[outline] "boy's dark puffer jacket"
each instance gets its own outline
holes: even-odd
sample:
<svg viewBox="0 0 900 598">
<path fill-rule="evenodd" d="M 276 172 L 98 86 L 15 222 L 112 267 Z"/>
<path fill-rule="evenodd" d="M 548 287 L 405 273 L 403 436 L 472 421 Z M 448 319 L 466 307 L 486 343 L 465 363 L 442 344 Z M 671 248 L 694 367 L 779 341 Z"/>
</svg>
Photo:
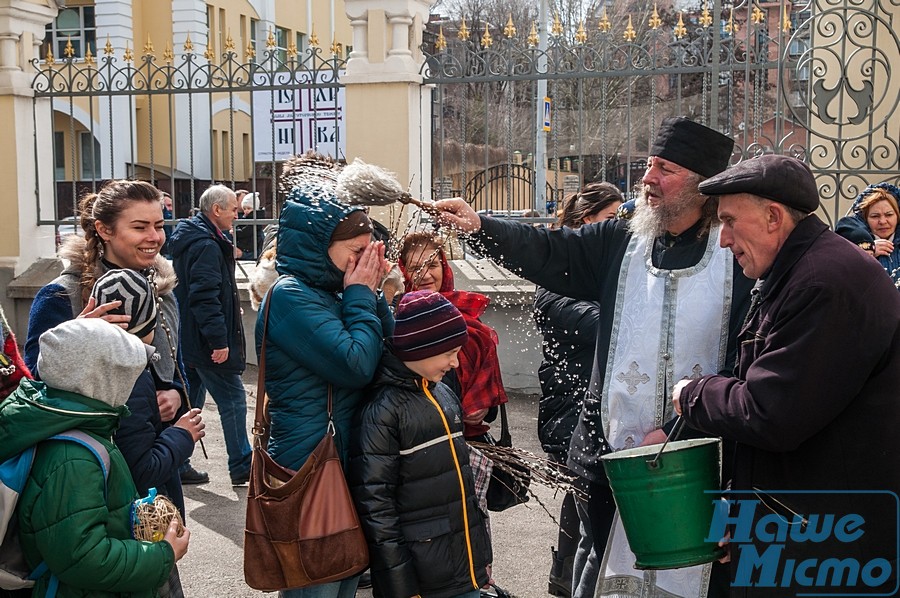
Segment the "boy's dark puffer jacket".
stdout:
<svg viewBox="0 0 900 598">
<path fill-rule="evenodd" d="M 493 559 L 483 516 L 477 505 L 467 446 L 462 434 L 463 426 L 459 401 L 445 385 L 428 383 L 411 371 L 394 356 L 386 353 L 373 386 L 374 399 L 363 407 L 355 422 L 348 479 L 369 544 L 374 594 L 383 598 L 420 595 L 424 598 L 445 598 L 472 591 L 488 582 L 486 567 Z M 439 403 L 440 409 L 432 402 L 426 392 Z M 461 485 L 465 491 L 465 501 L 461 495 Z M 448 442 L 448 427 L 453 441 Z"/>
</svg>

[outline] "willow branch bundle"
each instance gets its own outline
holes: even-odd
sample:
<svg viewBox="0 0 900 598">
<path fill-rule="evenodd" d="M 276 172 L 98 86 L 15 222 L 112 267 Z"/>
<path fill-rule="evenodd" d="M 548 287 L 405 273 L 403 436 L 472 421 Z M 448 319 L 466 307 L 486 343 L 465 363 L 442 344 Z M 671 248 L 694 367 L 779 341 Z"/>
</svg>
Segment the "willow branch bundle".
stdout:
<svg viewBox="0 0 900 598">
<path fill-rule="evenodd" d="M 528 473 L 532 484 L 538 484 L 556 491 L 568 493 L 581 500 L 587 500 L 587 495 L 574 484 L 577 478 L 563 465 L 538 456 L 528 451 L 514 447 L 505 447 L 492 444 L 477 442 L 468 442 L 482 452 L 493 461 L 495 467 L 508 474 L 524 485 L 528 483 Z M 528 493 L 540 503 L 540 501 L 529 485 Z"/>
<path fill-rule="evenodd" d="M 184 528 L 183 522 L 178 509 L 171 500 L 162 495 L 156 495 L 151 502 L 137 501 L 134 507 L 133 518 L 133 534 L 135 539 L 153 542 L 158 542 L 163 539 L 173 518 L 178 521 L 178 530 L 177 534 L 179 537 L 183 534 Z"/>
<path fill-rule="evenodd" d="M 367 163 L 357 158 L 350 164 L 342 169 L 338 177 L 336 194 L 340 201 L 353 205 L 384 206 L 397 202 L 412 205 L 432 214 L 438 214 L 432 203 L 413 198 L 402 186 L 396 178 L 394 174 L 379 166 Z"/>
<path fill-rule="evenodd" d="M 287 193 L 296 187 L 316 186 L 327 190 L 332 194 L 337 185 L 338 176 L 344 165 L 340 162 L 330 157 L 318 153 L 313 150 L 309 150 L 303 154 L 291 158 L 285 162 L 279 182 L 283 192 Z"/>
</svg>

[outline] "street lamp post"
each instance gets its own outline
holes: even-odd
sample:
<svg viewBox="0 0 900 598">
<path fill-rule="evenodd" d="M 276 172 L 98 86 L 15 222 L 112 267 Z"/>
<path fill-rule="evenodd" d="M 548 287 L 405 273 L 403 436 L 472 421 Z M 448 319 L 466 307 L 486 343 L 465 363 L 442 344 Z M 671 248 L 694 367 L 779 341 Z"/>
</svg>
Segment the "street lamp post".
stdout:
<svg viewBox="0 0 900 598">
<path fill-rule="evenodd" d="M 547 133 L 544 129 L 544 99 L 547 95 L 547 78 L 542 78 L 537 81 L 536 115 L 535 126 L 535 147 L 534 166 L 535 172 L 534 209 L 543 216 L 547 214 L 546 180 L 547 174 Z M 547 30 L 548 10 L 548 0 L 541 0 L 538 28 L 539 37 L 538 50 L 538 72 L 547 73 L 547 58 L 548 34 Z"/>
</svg>

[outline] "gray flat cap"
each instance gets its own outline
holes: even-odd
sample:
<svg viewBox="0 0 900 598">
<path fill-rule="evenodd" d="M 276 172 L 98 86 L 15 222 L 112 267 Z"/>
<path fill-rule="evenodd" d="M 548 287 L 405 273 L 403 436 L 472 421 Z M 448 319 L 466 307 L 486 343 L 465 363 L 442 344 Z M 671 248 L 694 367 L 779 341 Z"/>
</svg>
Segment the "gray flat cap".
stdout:
<svg viewBox="0 0 900 598">
<path fill-rule="evenodd" d="M 721 195 L 747 193 L 766 198 L 806 213 L 811 213 L 819 207 L 818 191 L 814 176 L 806 163 L 791 157 L 778 155 L 764 155 L 759 157 L 746 160 L 700 183 L 699 188 L 700 192 L 707 195 Z"/>
</svg>

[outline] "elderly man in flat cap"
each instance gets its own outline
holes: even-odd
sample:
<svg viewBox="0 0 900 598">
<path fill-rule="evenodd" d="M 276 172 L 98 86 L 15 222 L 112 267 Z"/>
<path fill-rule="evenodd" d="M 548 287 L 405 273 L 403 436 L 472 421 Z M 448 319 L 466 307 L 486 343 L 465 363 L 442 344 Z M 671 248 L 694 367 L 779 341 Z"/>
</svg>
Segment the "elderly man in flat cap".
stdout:
<svg viewBox="0 0 900 598">
<path fill-rule="evenodd" d="M 736 443 L 730 474 L 731 513 L 714 519 L 710 535 L 731 533 L 732 595 L 893 595 L 897 588 L 898 527 L 900 396 L 900 297 L 878 263 L 855 246 L 830 231 L 812 212 L 820 205 L 815 180 L 807 165 L 790 157 L 767 155 L 741 163 L 699 185 L 702 192 L 719 196 L 718 216 L 722 222 L 721 244 L 732 251 L 747 277 L 758 279 L 749 314 L 740 333 L 738 363 L 734 376 L 710 375 L 677 383 L 673 391 L 674 408 L 695 428 Z"/>
<path fill-rule="evenodd" d="M 600 456 L 611 451 L 663 441 L 674 416 L 668 397 L 677 380 L 730 370 L 734 362 L 735 339 L 747 310 L 752 281 L 743 276 L 730 253 L 719 246 L 719 227 L 713 202 L 698 190 L 698 183 L 728 167 L 734 140 L 686 118 L 670 118 L 662 122 L 642 180 L 643 192 L 631 221 L 611 220 L 574 229 L 544 230 L 502 219 L 480 218 L 461 198 L 438 201 L 441 222 L 469 233 L 492 256 L 533 282 L 561 295 L 600 302 L 601 312 L 593 371 L 570 449 L 569 468 L 590 481 L 588 513 L 597 552 L 602 556 L 613 521 L 615 508 Z M 629 588 L 637 595 L 704 596 L 721 586 L 727 593 L 727 568 L 720 584 L 710 584 L 709 565 L 650 574 L 633 569 L 634 558 L 625 541 L 620 524 L 616 524 L 600 591 Z"/>
</svg>

